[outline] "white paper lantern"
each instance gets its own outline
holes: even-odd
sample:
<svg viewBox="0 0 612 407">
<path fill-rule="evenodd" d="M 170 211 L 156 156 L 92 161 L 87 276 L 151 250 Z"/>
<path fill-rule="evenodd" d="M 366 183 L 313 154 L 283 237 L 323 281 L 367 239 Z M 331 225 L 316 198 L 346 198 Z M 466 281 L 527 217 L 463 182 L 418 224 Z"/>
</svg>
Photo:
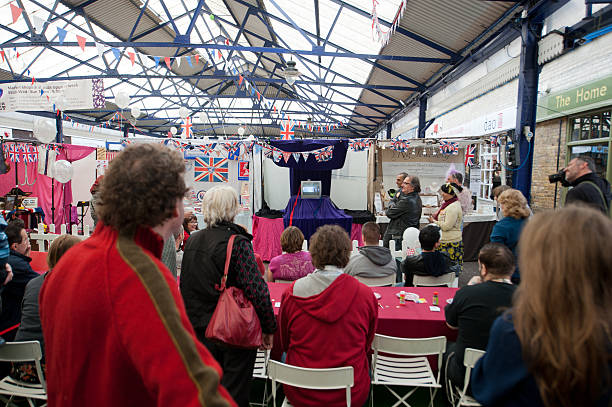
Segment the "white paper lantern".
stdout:
<svg viewBox="0 0 612 407">
<path fill-rule="evenodd" d="M 67 100 L 62 96 L 61 96 L 54 100 L 54 102 L 56 110 L 64 111 L 66 109 L 67 105 Z"/>
<path fill-rule="evenodd" d="M 189 115 L 190 112 L 188 108 L 183 106 L 179 108 L 179 115 L 182 119 L 186 119 Z"/>
<path fill-rule="evenodd" d="M 242 125 L 238 127 L 237 131 L 238 135 L 243 136 L 245 133 L 245 127 Z"/>
<path fill-rule="evenodd" d="M 252 134 L 248 136 L 247 141 L 251 142 L 256 141 L 256 139 L 254 135 Z"/>
<path fill-rule="evenodd" d="M 170 131 L 173 136 L 177 134 L 177 130 L 178 131 L 176 127 L 172 127 L 171 126 Z"/>
<path fill-rule="evenodd" d="M 56 137 L 56 128 L 54 124 L 49 120 L 41 118 L 37 118 L 34 122 L 33 127 L 33 132 L 36 139 L 42 143 L 46 144 L 50 143 L 54 141 Z"/>
<path fill-rule="evenodd" d="M 204 112 L 199 112 L 198 115 L 198 119 L 200 123 L 205 124 L 208 122 L 208 115 Z"/>
<path fill-rule="evenodd" d="M 65 160 L 59 160 L 55 162 L 54 169 L 54 175 L 55 179 L 61 183 L 66 183 L 70 181 L 73 175 L 74 170 L 72 164 Z"/>
<path fill-rule="evenodd" d="M 136 106 L 132 106 L 130 110 L 131 114 L 134 118 L 136 118 L 140 117 L 141 113 L 141 112 L 140 108 Z"/>
<path fill-rule="evenodd" d="M 122 91 L 115 96 L 115 103 L 119 108 L 123 109 L 127 108 L 130 102 L 130 97 L 126 92 Z"/>
</svg>

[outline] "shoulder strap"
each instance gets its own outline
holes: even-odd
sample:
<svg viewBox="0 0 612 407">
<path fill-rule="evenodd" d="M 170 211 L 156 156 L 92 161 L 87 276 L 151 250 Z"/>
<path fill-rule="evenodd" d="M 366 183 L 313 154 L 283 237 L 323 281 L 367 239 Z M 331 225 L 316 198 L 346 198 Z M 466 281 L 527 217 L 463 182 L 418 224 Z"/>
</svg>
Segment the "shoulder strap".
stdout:
<svg viewBox="0 0 612 407">
<path fill-rule="evenodd" d="M 606 198 L 601 189 L 598 185 L 591 181 L 584 181 L 584 183 L 587 183 L 591 185 L 596 188 L 599 193 L 602 200 L 607 211 L 609 212 L 609 204 Z"/>
<path fill-rule="evenodd" d="M 228 272 L 231 256 L 233 248 L 233 244 L 236 236 L 235 234 L 231 235 L 227 244 L 226 255 L 226 259 L 224 268 L 224 272 L 223 276 L 221 280 L 221 285 L 216 284 L 215 287 L 218 291 L 224 291 L 226 287 L 226 283 Z"/>
</svg>

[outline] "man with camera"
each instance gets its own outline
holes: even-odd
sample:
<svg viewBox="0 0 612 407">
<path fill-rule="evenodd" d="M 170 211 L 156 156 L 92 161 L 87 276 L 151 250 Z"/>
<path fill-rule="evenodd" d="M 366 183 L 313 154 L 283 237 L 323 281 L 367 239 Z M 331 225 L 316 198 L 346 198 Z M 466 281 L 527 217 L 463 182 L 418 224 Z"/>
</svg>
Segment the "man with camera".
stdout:
<svg viewBox="0 0 612 407">
<path fill-rule="evenodd" d="M 567 192 L 565 205 L 578 202 L 584 202 L 601 210 L 608 216 L 609 212 L 611 198 L 610 185 L 608 181 L 598 176 L 595 172 L 595 164 L 591 156 L 581 155 L 570 161 L 566 168 L 562 169 L 559 173 L 549 176 L 549 181 L 554 182 L 561 181 L 562 185 L 574 187 Z"/>
</svg>

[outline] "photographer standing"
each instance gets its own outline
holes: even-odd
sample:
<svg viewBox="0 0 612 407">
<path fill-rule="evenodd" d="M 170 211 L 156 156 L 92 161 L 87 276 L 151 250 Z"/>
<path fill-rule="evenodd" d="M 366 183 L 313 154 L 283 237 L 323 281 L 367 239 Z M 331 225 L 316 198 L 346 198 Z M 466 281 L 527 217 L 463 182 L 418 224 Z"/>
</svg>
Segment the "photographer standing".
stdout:
<svg viewBox="0 0 612 407">
<path fill-rule="evenodd" d="M 611 201 L 610 185 L 608 181 L 598 176 L 595 172 L 595 164 L 592 158 L 584 155 L 580 155 L 570 161 L 568 165 L 564 170 L 565 174 L 565 178 L 573 188 L 569 189 L 566 198 L 565 205 L 577 202 L 584 202 L 599 209 L 608 215 Z"/>
</svg>

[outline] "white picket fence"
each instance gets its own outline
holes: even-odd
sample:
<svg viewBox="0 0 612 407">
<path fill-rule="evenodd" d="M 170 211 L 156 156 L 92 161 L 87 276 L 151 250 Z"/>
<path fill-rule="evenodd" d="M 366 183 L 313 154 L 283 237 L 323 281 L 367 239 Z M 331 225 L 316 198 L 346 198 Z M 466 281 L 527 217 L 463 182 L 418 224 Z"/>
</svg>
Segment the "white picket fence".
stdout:
<svg viewBox="0 0 612 407">
<path fill-rule="evenodd" d="M 61 225 L 59 234 L 55 233 L 55 225 L 53 224 L 49 225 L 49 233 L 44 233 L 44 225 L 41 223 L 37 225 L 39 233 L 30 233 L 30 239 L 36 241 L 38 245 L 38 251 L 47 252 L 52 241 L 61 235 L 67 233 L 67 228 L 65 224 Z M 81 239 L 87 239 L 90 235 L 90 230 L 89 225 L 85 225 L 83 235 L 79 235 L 77 225 L 72 225 L 71 231 L 71 235 Z M 40 233 L 41 230 L 43 233 Z"/>
</svg>

